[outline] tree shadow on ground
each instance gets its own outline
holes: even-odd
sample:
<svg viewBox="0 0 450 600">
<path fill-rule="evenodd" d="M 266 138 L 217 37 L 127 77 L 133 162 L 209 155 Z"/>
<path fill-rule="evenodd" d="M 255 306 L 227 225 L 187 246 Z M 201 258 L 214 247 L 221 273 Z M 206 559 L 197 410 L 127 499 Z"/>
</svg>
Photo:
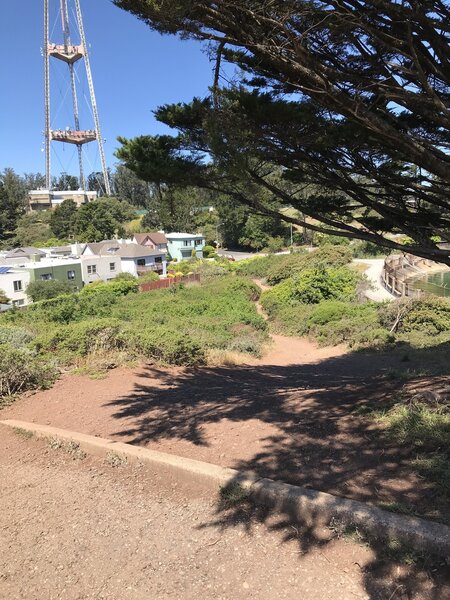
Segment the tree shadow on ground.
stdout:
<svg viewBox="0 0 450 600">
<path fill-rule="evenodd" d="M 404 377 L 386 377 L 395 370 L 401 375 L 405 370 L 402 353 L 355 353 L 310 364 L 297 364 L 285 366 L 243 366 L 167 370 L 153 366 L 147 366 L 143 377 L 132 393 L 110 403 L 115 409 L 114 418 L 132 421 L 132 425 L 118 434 L 140 445 L 161 440 L 184 440 L 196 446 L 211 447 L 207 429 L 213 424 L 259 422 L 271 425 L 271 433 L 263 438 L 261 447 L 248 458 L 231 457 L 228 466 L 258 475 L 359 500 L 411 506 L 422 514 L 437 510 L 440 516 L 448 510 L 436 490 L 429 484 L 415 475 L 409 466 L 413 451 L 388 439 L 381 425 L 359 414 L 369 405 L 382 408 L 401 394 Z M 371 599 L 421 598 L 408 590 L 425 588 L 429 581 L 422 568 L 410 567 L 406 574 L 395 573 L 381 551 L 375 550 L 375 559 L 367 574 L 366 589 Z M 291 535 L 290 529 L 296 526 L 303 553 L 330 541 L 317 535 L 315 525 L 302 525 L 286 516 L 277 526 Z M 218 518 L 224 527 L 246 517 L 250 529 L 253 519 L 267 521 L 271 511 L 256 509 L 240 514 L 241 508 L 224 511 L 219 501 Z M 432 361 L 432 356 L 423 350 L 416 362 L 414 349 L 405 349 L 408 353 L 408 369 L 423 368 L 424 354 Z M 441 599 L 448 590 L 438 583 L 431 595 L 422 596 L 435 600 Z M 448 385 L 447 378 L 440 378 L 440 385 Z M 377 585 L 377 571 L 384 573 Z M 382 590 L 389 584 L 389 594 Z"/>
</svg>

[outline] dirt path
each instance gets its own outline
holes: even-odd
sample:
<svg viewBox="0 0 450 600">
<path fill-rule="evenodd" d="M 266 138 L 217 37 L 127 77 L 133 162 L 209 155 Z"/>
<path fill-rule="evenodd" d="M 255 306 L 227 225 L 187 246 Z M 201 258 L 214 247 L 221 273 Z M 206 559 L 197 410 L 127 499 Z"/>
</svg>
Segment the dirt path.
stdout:
<svg viewBox="0 0 450 600">
<path fill-rule="evenodd" d="M 264 520 L 249 507 L 231 511 L 219 508 L 216 498 L 206 497 L 196 491 L 137 467 L 112 467 L 94 458 L 77 460 L 60 450 L 51 450 L 41 441 L 24 439 L 3 428 L 0 432 L 0 478 L 2 485 L 0 500 L 0 597 L 10 600 L 102 599 L 109 600 L 177 599 L 228 600 L 240 599 L 369 600 L 443 600 L 449 597 L 445 580 L 414 568 L 381 561 L 371 549 L 340 539 L 331 539 L 329 531 L 316 532 L 314 541 L 281 516 L 273 515 Z"/>
<path fill-rule="evenodd" d="M 365 274 L 374 288 L 367 291 L 366 295 L 370 300 L 378 302 L 387 301 L 391 301 L 395 299 L 394 295 L 387 291 L 381 282 L 381 277 L 385 260 L 383 259 L 354 259 L 354 263 L 368 265 Z"/>
<path fill-rule="evenodd" d="M 19 400 L 1 413 L 2 418 L 13 418 L 46 424 L 146 446 L 158 450 L 243 470 L 251 470 L 261 475 L 355 499 L 378 503 L 399 503 L 410 506 L 424 515 L 450 520 L 449 507 L 424 480 L 415 475 L 409 467 L 412 451 L 386 439 L 381 428 L 354 411 L 370 402 L 380 402 L 398 392 L 402 385 L 399 380 L 387 381 L 383 376 L 391 369 L 405 369 L 400 357 L 380 354 L 345 354 L 343 348 L 319 349 L 306 340 L 274 336 L 274 345 L 264 358 L 247 365 L 190 369 L 144 365 L 136 369 L 118 369 L 111 371 L 105 380 L 92 380 L 85 376 L 65 375 L 52 388 Z M 421 368 L 411 360 L 407 368 Z"/>
</svg>

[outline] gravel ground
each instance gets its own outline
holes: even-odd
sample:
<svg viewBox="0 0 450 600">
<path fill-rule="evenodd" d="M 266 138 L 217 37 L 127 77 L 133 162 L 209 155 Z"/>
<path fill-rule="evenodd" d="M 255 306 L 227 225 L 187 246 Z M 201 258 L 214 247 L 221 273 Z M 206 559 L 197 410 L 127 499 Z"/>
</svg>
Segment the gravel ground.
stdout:
<svg viewBox="0 0 450 600">
<path fill-rule="evenodd" d="M 341 539 L 331 539 L 329 531 L 315 532 L 315 543 L 282 516 L 272 515 L 263 521 L 252 508 L 221 510 L 212 495 L 169 480 L 162 480 L 144 468 L 125 466 L 112 467 L 95 458 L 77 458 L 61 450 L 53 450 L 43 441 L 23 438 L 12 432 L 0 429 L 0 476 L 2 483 L 0 502 L 0 599 L 98 599 L 117 600 L 168 599 L 233 599 L 238 598 L 324 600 L 370 599 L 374 600 L 421 599 L 445 600 L 450 597 L 442 580 L 433 583 L 430 574 L 407 567 L 381 562 L 369 548 Z"/>
</svg>

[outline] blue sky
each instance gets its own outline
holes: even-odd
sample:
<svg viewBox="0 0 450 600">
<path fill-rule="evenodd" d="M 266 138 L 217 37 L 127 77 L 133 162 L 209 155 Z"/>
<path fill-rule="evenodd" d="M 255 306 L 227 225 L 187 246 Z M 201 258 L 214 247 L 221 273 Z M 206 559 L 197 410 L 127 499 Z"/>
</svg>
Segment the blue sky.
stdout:
<svg viewBox="0 0 450 600">
<path fill-rule="evenodd" d="M 213 67 L 199 43 L 181 41 L 171 36 L 160 36 L 131 15 L 115 7 L 110 0 L 81 0 L 99 109 L 108 165 L 112 166 L 116 162 L 113 153 L 117 145 L 117 135 L 131 137 L 142 134 L 162 133 L 167 130 L 153 118 L 152 110 L 161 104 L 189 100 L 195 95 L 204 95 L 212 80 Z M 43 0 L 4 1 L 0 3 L 0 71 L 2 78 L 0 89 L 0 170 L 12 166 L 18 173 L 44 171 L 43 140 L 43 64 L 41 53 L 43 42 Z M 54 128 L 63 128 L 69 125 L 69 114 L 62 109 L 65 86 L 63 64 L 53 60 L 52 67 Z M 57 155 L 52 155 L 53 175 L 63 170 L 76 174 L 77 168 L 73 146 L 65 147 L 57 145 Z M 83 128 L 91 125 L 83 92 L 88 88 L 82 80 L 80 103 Z M 86 171 L 100 168 L 97 151 L 93 143 L 87 153 L 90 164 L 86 164 Z M 51 9 L 50 28 L 54 26 L 58 0 L 49 0 L 55 7 Z M 59 35 L 54 35 L 52 41 L 59 42 Z"/>
</svg>

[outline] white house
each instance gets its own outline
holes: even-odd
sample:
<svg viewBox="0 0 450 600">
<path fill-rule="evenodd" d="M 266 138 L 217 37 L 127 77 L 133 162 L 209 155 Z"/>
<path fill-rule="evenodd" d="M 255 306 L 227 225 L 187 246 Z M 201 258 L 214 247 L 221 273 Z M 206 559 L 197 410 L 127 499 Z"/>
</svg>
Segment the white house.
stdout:
<svg viewBox="0 0 450 600">
<path fill-rule="evenodd" d="M 82 263 L 90 257 L 105 257 L 111 260 L 111 265 L 113 258 L 120 260 L 121 272 L 126 272 L 136 276 L 145 272 L 152 271 L 162 275 L 166 275 L 166 252 L 159 250 L 154 250 L 150 248 L 133 243 L 122 243 L 117 240 L 111 240 L 98 243 L 87 244 L 82 252 L 81 257 Z M 86 265 L 90 264 L 86 262 Z"/>
<path fill-rule="evenodd" d="M 31 302 L 26 295 L 25 291 L 30 281 L 30 274 L 29 270 L 13 266 L 4 265 L 0 265 L 0 291 L 3 291 L 12 304 L 16 306 L 23 306 L 28 304 Z"/>
<path fill-rule="evenodd" d="M 82 275 L 83 283 L 86 284 L 92 283 L 100 280 L 105 281 L 109 281 L 113 279 L 122 272 L 120 256 L 99 256 L 83 255 L 80 257 L 81 261 Z"/>
</svg>

